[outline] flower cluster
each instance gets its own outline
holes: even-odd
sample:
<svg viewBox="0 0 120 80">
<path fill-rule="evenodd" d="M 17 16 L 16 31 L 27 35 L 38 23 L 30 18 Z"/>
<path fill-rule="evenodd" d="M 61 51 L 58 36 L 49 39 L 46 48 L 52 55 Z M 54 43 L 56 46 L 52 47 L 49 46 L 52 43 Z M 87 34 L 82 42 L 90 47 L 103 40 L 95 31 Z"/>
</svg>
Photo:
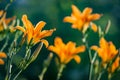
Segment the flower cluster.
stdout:
<svg viewBox="0 0 120 80">
<path fill-rule="evenodd" d="M 82 12 L 74 5 L 72 5 L 72 11 L 71 16 L 69 16 L 65 17 L 63 21 L 66 22 L 68 22 L 72 24 L 72 28 L 80 30 L 83 34 L 83 43 L 85 43 L 85 45 L 88 50 L 91 66 L 90 67 L 89 80 L 100 80 L 102 74 L 106 71 L 108 71 L 108 79 L 110 80 L 112 77 L 115 71 L 119 69 L 119 65 L 120 59 L 118 51 L 115 46 L 112 42 L 113 41 L 107 42 L 105 39 L 105 35 L 106 35 L 108 31 L 110 26 L 110 22 L 108 22 L 108 27 L 107 25 L 104 31 L 94 23 L 92 22 L 95 20 L 99 20 L 102 15 L 103 14 L 94 13 L 96 14 L 91 14 L 93 9 L 88 7 L 83 10 L 83 12 Z M 99 43 L 99 47 L 94 45 L 90 47 L 87 41 L 87 39 L 89 31 L 86 30 L 89 28 L 95 32 L 97 32 L 98 35 L 100 40 Z M 91 55 L 93 49 L 95 52 L 93 56 Z M 95 66 L 95 67 L 93 66 L 94 64 Z M 94 78 L 93 76 L 94 74 Z M 99 77 L 96 77 L 97 76 Z"/>
<path fill-rule="evenodd" d="M 77 45 L 77 43 L 70 40 L 66 43 L 65 43 L 61 37 L 55 37 L 53 46 L 48 40 L 44 39 L 47 37 L 53 36 L 52 35 L 56 30 L 56 28 L 48 30 L 42 30 L 46 24 L 46 22 L 42 21 L 40 21 L 34 26 L 32 22 L 29 20 L 27 15 L 23 13 L 22 17 L 21 22 L 22 20 L 23 25 L 19 25 L 19 20 L 17 21 L 15 16 L 10 18 L 6 18 L 6 11 L 2 10 L 0 10 L 0 37 L 0 42 L 4 42 L 0 48 L 0 66 L 4 65 L 7 67 L 6 72 L 5 80 L 12 80 L 10 79 L 16 80 L 22 71 L 23 71 L 34 61 L 35 61 L 39 54 L 44 44 L 46 48 L 50 51 L 50 55 L 48 57 L 43 63 L 45 65 L 40 75 L 38 75 L 39 79 L 43 80 L 45 72 L 46 72 L 49 65 L 53 57 L 54 56 L 55 56 L 57 60 L 56 64 L 58 64 L 58 69 L 57 80 L 60 80 L 63 71 L 67 65 L 67 64 L 71 62 L 71 60 L 75 60 L 78 64 L 83 60 L 85 60 L 80 57 L 79 53 L 83 53 L 83 55 L 86 51 L 89 57 L 89 61 L 90 65 L 89 70 L 89 80 L 100 80 L 102 76 L 102 74 L 107 73 L 108 73 L 108 80 L 110 80 L 116 71 L 119 71 L 120 61 L 119 52 L 115 45 L 114 45 L 112 41 L 107 41 L 106 38 L 107 33 L 109 29 L 110 25 L 106 26 L 105 30 L 103 30 L 100 26 L 98 27 L 94 21 L 99 20 L 102 16 L 102 14 L 95 13 L 91 13 L 93 12 L 92 8 L 88 7 L 86 7 L 83 11 L 83 12 L 78 9 L 76 5 L 71 5 L 72 11 L 71 16 L 66 16 L 63 20 L 63 22 L 66 22 L 71 23 L 71 27 L 74 29 L 78 29 L 82 34 L 83 35 L 80 41 L 81 41 L 81 45 Z M 99 38 L 98 45 L 95 44 L 90 46 L 88 41 L 88 37 L 90 33 L 90 31 L 93 31 L 93 33 L 98 35 Z M 15 56 L 21 52 L 21 49 L 24 53 L 24 56 L 14 66 L 14 62 L 13 60 Z M 15 71 L 13 67 L 13 66 L 17 67 Z M 12 34 L 13 38 L 10 37 Z M 4 38 L 2 37 L 4 34 Z M 33 50 L 31 49 L 36 48 Z M 110 24 L 110 22 L 107 23 Z M 55 53 L 55 55 L 52 54 Z M 50 43 L 51 45 L 48 44 Z M 25 48 L 24 50 L 22 49 Z"/>
</svg>

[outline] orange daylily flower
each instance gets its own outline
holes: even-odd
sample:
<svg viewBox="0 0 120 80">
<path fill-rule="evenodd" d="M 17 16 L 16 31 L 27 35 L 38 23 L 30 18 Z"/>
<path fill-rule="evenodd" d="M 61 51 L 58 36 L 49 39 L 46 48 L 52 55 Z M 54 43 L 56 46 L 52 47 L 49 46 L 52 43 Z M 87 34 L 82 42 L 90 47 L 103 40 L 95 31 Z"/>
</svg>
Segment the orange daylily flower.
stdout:
<svg viewBox="0 0 120 80">
<path fill-rule="evenodd" d="M 114 57 L 115 59 L 115 57 L 118 53 L 118 51 L 115 46 L 112 42 L 107 42 L 103 37 L 101 38 L 99 43 L 100 47 L 96 46 L 92 46 L 91 49 L 97 51 L 98 52 L 98 56 L 102 59 L 103 63 L 105 63 L 110 62 Z"/>
<path fill-rule="evenodd" d="M 92 8 L 90 8 L 88 7 L 83 10 L 83 12 L 82 12 L 74 5 L 72 5 L 72 12 L 71 16 L 66 16 L 63 21 L 66 22 L 72 23 L 72 28 L 82 30 L 84 32 L 87 30 L 90 25 L 90 21 L 91 22 L 95 20 L 98 20 L 101 16 L 101 14 L 94 13 L 96 14 L 91 14 L 92 12 Z M 95 28 L 96 30 L 97 26 L 93 26 L 95 27 L 91 29 L 95 30 L 93 29 Z"/>
<path fill-rule="evenodd" d="M 0 31 L 2 31 L 8 27 L 5 27 L 9 25 L 9 23 L 17 17 L 14 16 L 10 18 L 6 18 L 6 12 L 5 12 L 2 10 L 0 10 Z M 5 26 L 4 27 L 4 23 L 6 25 L 6 26 Z"/>
<path fill-rule="evenodd" d="M 0 52 L 0 65 L 3 65 L 4 64 L 4 60 L 3 62 L 2 58 L 6 58 L 7 56 L 4 52 Z"/>
<path fill-rule="evenodd" d="M 70 41 L 66 44 L 65 45 L 60 37 L 56 37 L 54 41 L 54 45 L 55 46 L 51 45 L 47 48 L 51 51 L 55 52 L 58 56 L 60 60 L 61 63 L 66 64 L 72 60 L 73 59 L 78 63 L 80 63 L 80 59 L 81 60 L 79 55 L 76 54 L 86 51 L 85 50 L 85 46 L 84 45 L 77 47 L 76 48 L 76 44 L 74 42 Z"/>
<path fill-rule="evenodd" d="M 28 20 L 27 15 L 23 15 L 22 17 L 22 21 L 25 27 L 17 26 L 16 28 L 22 31 L 24 34 L 24 35 L 22 36 L 27 37 L 27 41 L 28 45 L 31 41 L 32 44 L 35 44 L 39 42 L 43 42 L 46 46 L 47 48 L 48 44 L 48 41 L 44 39 L 41 39 L 52 35 L 53 31 L 55 31 L 55 29 L 47 30 L 45 30 L 41 31 L 44 26 L 45 26 L 46 22 L 42 21 L 38 22 L 36 26 L 35 25 L 35 29 L 34 27 L 30 21 Z"/>
</svg>

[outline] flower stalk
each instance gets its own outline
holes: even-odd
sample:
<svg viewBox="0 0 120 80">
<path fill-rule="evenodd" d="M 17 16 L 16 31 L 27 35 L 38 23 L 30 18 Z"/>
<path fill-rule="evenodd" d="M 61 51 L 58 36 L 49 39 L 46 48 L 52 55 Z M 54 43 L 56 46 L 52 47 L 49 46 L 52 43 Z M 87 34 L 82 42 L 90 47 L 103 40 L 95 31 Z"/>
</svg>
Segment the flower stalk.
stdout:
<svg viewBox="0 0 120 80">
<path fill-rule="evenodd" d="M 38 77 L 39 77 L 39 80 L 43 80 L 44 75 L 48 68 L 51 62 L 53 55 L 53 53 L 50 53 L 48 57 L 44 62 L 43 65 L 43 69 L 41 73 Z"/>
<path fill-rule="evenodd" d="M 66 65 L 64 64 L 60 64 L 59 71 L 58 69 L 57 79 L 55 80 L 60 80 L 60 79 L 62 75 L 62 73 Z"/>
</svg>

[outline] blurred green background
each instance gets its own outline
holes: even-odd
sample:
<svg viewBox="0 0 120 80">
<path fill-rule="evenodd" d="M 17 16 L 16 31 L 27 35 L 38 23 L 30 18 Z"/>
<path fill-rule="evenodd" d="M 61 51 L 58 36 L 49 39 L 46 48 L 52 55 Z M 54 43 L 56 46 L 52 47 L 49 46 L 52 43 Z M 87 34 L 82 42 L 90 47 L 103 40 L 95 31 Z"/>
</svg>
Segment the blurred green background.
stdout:
<svg viewBox="0 0 120 80">
<path fill-rule="evenodd" d="M 10 17 L 15 15 L 20 20 L 23 14 L 27 14 L 28 17 L 31 22 L 35 25 L 40 21 L 44 21 L 47 23 L 44 29 L 48 29 L 55 28 L 57 29 L 53 34 L 51 37 L 46 38 L 49 42 L 49 44 L 53 44 L 54 40 L 54 39 L 56 36 L 60 36 L 63 40 L 65 43 L 69 41 L 73 41 L 77 43 L 77 45 L 81 45 L 82 44 L 81 41 L 82 36 L 80 31 L 76 30 L 71 28 L 71 24 L 63 22 L 63 18 L 71 14 L 71 5 L 73 4 L 77 6 L 81 11 L 86 7 L 90 7 L 93 8 L 93 13 L 99 13 L 103 14 L 103 15 L 100 20 L 94 22 L 98 25 L 102 27 L 103 30 L 107 24 L 108 20 L 111 20 L 111 26 L 109 32 L 106 37 L 107 40 L 109 41 L 113 41 L 117 48 L 118 49 L 120 45 L 120 21 L 120 0 L 15 0 L 9 8 L 8 7 L 7 13 L 7 17 Z M 75 61 L 71 61 L 71 62 L 67 64 L 67 66 L 63 72 L 63 74 L 61 78 L 61 80 L 88 80 L 89 68 L 89 61 L 88 54 L 87 52 L 85 53 L 81 53 L 80 55 L 82 59 L 81 63 L 79 64 L 75 63 Z M 38 57 L 35 62 L 34 62 L 24 71 L 23 72 L 18 80 L 38 80 L 38 76 L 43 68 L 43 62 L 47 57 L 49 53 L 49 52 L 44 46 L 41 51 L 40 55 Z M 53 58 L 51 63 L 44 77 L 44 80 L 56 80 L 57 70 L 55 62 Z M 98 38 L 96 34 L 92 32 L 89 38 L 88 39 L 90 45 L 92 45 L 98 43 Z M 5 8 L 5 5 L 10 2 L 8 1 L 10 0 L 0 0 L 0 10 Z M 5 73 L 3 70 L 0 70 L 0 80 L 2 80 Z M 120 76 L 120 73 L 117 73 L 117 75 L 113 77 L 113 80 L 118 80 L 120 79 L 119 74 Z M 102 80 L 106 80 L 106 79 L 102 77 Z"/>
</svg>

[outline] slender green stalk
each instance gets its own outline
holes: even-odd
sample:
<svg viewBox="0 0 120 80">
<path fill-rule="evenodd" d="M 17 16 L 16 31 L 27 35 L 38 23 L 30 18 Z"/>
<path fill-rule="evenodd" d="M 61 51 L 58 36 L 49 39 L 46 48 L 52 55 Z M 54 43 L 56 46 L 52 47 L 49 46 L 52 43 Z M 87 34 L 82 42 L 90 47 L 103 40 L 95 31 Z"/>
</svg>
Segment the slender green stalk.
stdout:
<svg viewBox="0 0 120 80">
<path fill-rule="evenodd" d="M 16 80 L 22 71 L 22 68 L 13 79 L 14 80 Z"/>
<path fill-rule="evenodd" d="M 89 47 L 87 42 L 85 43 L 87 50 L 88 48 L 88 51 L 90 62 L 92 62 L 92 58 L 91 51 Z"/>
<path fill-rule="evenodd" d="M 30 59 L 31 51 L 30 47 L 27 46 L 26 49 L 25 57 L 24 58 L 25 60 L 29 60 Z"/>
<path fill-rule="evenodd" d="M 108 80 L 111 80 L 112 76 L 112 73 L 109 73 L 108 76 Z"/>
<path fill-rule="evenodd" d="M 44 67 L 41 74 L 39 76 L 39 80 L 43 80 L 44 75 L 47 70 L 47 67 Z"/>
<path fill-rule="evenodd" d="M 91 62 L 90 69 L 89 76 L 89 80 L 92 80 L 92 74 L 93 68 L 93 64 Z"/>
<path fill-rule="evenodd" d="M 86 47 L 88 51 L 90 61 L 90 65 L 89 76 L 89 80 L 93 79 L 92 78 L 93 65 L 93 62 L 91 61 L 93 61 L 91 53 L 91 51 L 88 44 L 86 40 L 84 42 Z"/>
<path fill-rule="evenodd" d="M 94 63 L 97 56 L 97 52 L 95 52 L 92 60 L 91 63 Z"/>
<path fill-rule="evenodd" d="M 11 75 L 13 74 L 11 74 L 12 68 L 12 63 L 13 57 L 16 53 L 15 44 L 14 46 L 15 41 L 16 40 L 14 40 L 11 45 L 9 49 L 8 59 L 7 60 L 7 71 L 6 75 L 5 80 L 10 80 L 11 79 Z"/>
<path fill-rule="evenodd" d="M 102 76 L 103 72 L 103 71 L 99 73 L 97 80 L 100 80 Z"/>
<path fill-rule="evenodd" d="M 3 46 L 0 51 L 2 52 L 8 44 L 9 37 L 7 35 L 6 40 Z"/>
<path fill-rule="evenodd" d="M 62 73 L 65 67 L 65 64 L 61 64 L 57 75 L 57 79 L 55 80 L 60 80 L 60 79 L 62 75 Z"/>
<path fill-rule="evenodd" d="M 92 77 L 93 65 L 97 56 L 97 52 L 95 52 L 95 53 L 90 64 L 90 71 L 89 76 L 89 80 L 92 80 Z"/>
<path fill-rule="evenodd" d="M 88 34 L 83 34 L 83 36 L 82 40 L 86 47 L 88 51 L 89 55 L 90 63 L 92 60 L 92 58 L 91 51 L 88 44 L 87 40 L 86 40 L 88 36 Z"/>
<path fill-rule="evenodd" d="M 86 41 L 88 34 L 83 34 L 83 39 L 82 40 L 86 47 L 88 51 L 89 61 L 90 59 L 90 65 L 89 76 L 89 80 L 93 79 L 92 78 L 93 65 L 92 60 L 91 50 L 90 49 L 87 41 Z"/>
<path fill-rule="evenodd" d="M 13 57 L 12 57 L 8 59 L 7 72 L 5 79 L 6 80 L 10 80 L 11 79 L 11 75 L 12 65 L 12 61 Z"/>
<path fill-rule="evenodd" d="M 43 64 L 44 66 L 44 67 L 41 74 L 39 76 L 39 80 L 43 80 L 44 75 L 48 68 L 48 66 L 49 66 L 53 56 L 53 53 L 50 53 L 50 54 L 46 60 L 45 60 Z"/>
</svg>

